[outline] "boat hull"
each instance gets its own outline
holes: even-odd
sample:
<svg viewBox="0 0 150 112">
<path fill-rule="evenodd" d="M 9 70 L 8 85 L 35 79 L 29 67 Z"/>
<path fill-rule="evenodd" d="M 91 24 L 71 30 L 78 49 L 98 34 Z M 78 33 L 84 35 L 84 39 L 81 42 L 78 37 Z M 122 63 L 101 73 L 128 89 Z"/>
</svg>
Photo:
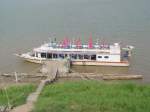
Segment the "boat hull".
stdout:
<svg viewBox="0 0 150 112">
<path fill-rule="evenodd" d="M 80 65 L 85 66 L 121 66 L 119 67 L 123 66 L 121 67 L 126 67 L 130 65 L 128 61 L 116 62 L 106 62 L 92 61 L 71 61 L 71 65 L 78 65 L 82 66 Z M 29 62 L 41 64 L 45 62 L 46 61 L 56 61 L 54 60 L 43 60 L 35 59 L 25 58 L 23 59 Z"/>
<path fill-rule="evenodd" d="M 119 62 L 106 62 L 92 61 L 72 61 L 72 63 L 71 61 L 72 65 L 78 65 L 89 66 L 93 66 L 91 65 L 96 66 L 115 66 L 122 67 L 120 66 L 124 67 L 128 67 L 130 65 L 128 61 L 124 62 L 125 61 Z"/>
<path fill-rule="evenodd" d="M 42 64 L 44 61 L 44 60 L 32 59 L 24 58 L 24 60 L 32 63 Z"/>
</svg>

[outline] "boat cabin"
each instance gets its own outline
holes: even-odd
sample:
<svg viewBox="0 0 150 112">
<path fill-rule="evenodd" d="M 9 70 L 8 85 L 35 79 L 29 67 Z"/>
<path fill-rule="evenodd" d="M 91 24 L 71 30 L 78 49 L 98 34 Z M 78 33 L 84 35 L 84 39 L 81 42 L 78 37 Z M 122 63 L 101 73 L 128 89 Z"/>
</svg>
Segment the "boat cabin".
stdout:
<svg viewBox="0 0 150 112">
<path fill-rule="evenodd" d="M 120 48 L 119 44 L 113 44 L 115 45 L 110 45 L 110 46 L 104 49 L 103 47 L 103 49 L 99 48 L 94 48 L 90 49 L 83 47 L 88 45 L 83 45 L 82 48 L 73 48 L 75 47 L 69 48 L 60 48 L 49 46 L 48 45 L 42 46 L 38 48 L 34 49 L 34 57 L 48 60 L 59 60 L 68 58 L 72 61 L 92 61 L 109 62 L 120 62 L 121 60 L 120 52 Z"/>
</svg>

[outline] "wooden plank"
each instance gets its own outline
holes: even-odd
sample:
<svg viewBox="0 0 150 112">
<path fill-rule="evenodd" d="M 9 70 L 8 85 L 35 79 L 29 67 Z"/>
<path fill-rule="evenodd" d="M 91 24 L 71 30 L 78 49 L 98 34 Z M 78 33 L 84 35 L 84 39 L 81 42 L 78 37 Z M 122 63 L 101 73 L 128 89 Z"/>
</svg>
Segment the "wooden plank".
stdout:
<svg viewBox="0 0 150 112">
<path fill-rule="evenodd" d="M 143 75 L 109 75 L 107 76 L 102 76 L 102 79 L 105 80 L 125 80 L 138 79 L 142 79 L 143 77 Z"/>
</svg>

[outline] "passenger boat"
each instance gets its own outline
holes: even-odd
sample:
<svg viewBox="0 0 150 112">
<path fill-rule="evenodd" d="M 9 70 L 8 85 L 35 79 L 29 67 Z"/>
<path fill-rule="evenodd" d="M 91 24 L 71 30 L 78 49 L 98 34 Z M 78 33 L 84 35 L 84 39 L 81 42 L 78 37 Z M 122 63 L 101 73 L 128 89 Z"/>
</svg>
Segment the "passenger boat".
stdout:
<svg viewBox="0 0 150 112">
<path fill-rule="evenodd" d="M 119 44 L 121 43 L 114 43 L 111 45 L 105 44 L 98 42 L 97 41 L 94 45 L 92 39 L 90 36 L 88 43 L 86 44 L 82 44 L 81 40 L 79 39 L 73 42 L 66 38 L 61 42 L 60 43 L 54 42 L 52 42 L 46 43 L 37 48 L 35 48 L 30 52 L 21 54 L 17 54 L 17 56 L 18 56 L 24 59 L 24 60 L 36 63 L 42 63 L 46 61 L 51 61 L 69 59 L 72 65 L 94 65 L 99 66 L 97 65 L 106 66 L 128 66 L 130 65 L 129 58 L 131 54 L 131 52 L 134 47 L 132 46 L 127 46 L 124 48 Z"/>
</svg>

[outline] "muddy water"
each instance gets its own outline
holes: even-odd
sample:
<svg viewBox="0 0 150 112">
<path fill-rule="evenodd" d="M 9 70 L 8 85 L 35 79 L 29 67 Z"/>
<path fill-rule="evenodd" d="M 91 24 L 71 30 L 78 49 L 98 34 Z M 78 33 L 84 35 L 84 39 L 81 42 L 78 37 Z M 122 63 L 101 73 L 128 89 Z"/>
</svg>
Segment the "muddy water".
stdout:
<svg viewBox="0 0 150 112">
<path fill-rule="evenodd" d="M 150 1 L 146 0 L 60 0 L 42 0 L 44 1 L 36 0 L 15 0 L 11 1 L 7 0 L 0 0 L 0 72 L 11 72 L 15 71 L 22 72 L 32 72 L 39 67 L 39 65 L 28 63 L 21 60 L 17 58 L 12 54 L 17 53 L 30 51 L 34 47 L 38 46 L 48 40 L 49 37 L 55 37 L 59 40 L 66 36 L 72 39 L 80 37 L 86 43 L 91 32 L 95 40 L 98 38 L 107 41 L 108 43 L 115 42 L 121 42 L 124 44 L 133 44 L 136 48 L 132 58 L 132 62 L 129 68 L 103 67 L 75 67 L 77 70 L 87 72 L 87 71 L 91 72 L 118 73 L 125 73 L 144 74 L 144 82 L 150 82 L 150 52 L 149 48 L 150 38 L 150 6 L 149 8 Z"/>
</svg>

